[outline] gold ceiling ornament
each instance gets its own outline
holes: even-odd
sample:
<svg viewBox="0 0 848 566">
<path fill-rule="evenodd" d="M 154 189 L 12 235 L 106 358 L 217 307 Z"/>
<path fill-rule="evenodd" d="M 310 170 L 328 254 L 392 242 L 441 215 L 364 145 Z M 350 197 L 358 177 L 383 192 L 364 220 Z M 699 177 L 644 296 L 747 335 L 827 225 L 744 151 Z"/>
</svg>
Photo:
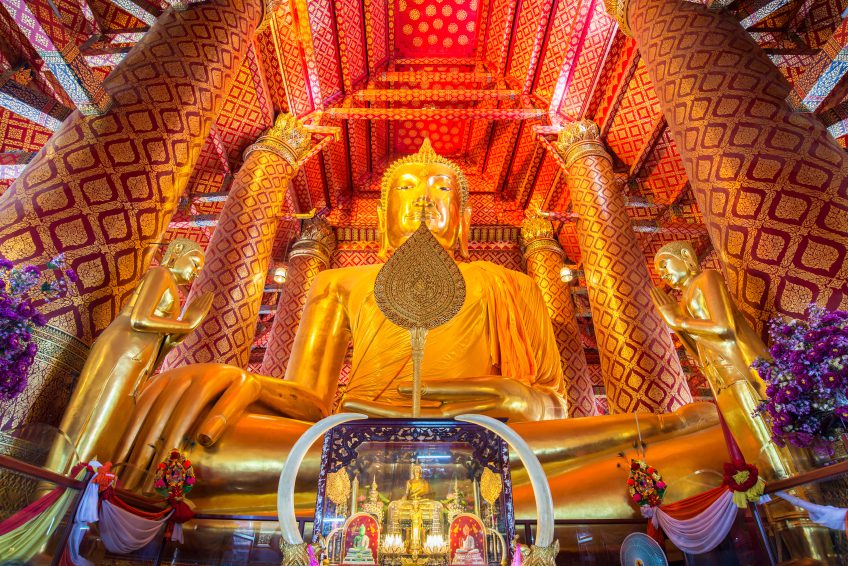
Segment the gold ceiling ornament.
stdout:
<svg viewBox="0 0 848 566">
<path fill-rule="evenodd" d="M 480 491 L 483 498 L 489 505 L 493 505 L 496 500 L 500 497 L 503 487 L 501 476 L 495 473 L 487 467 L 485 467 L 482 473 L 480 481 Z"/>
<path fill-rule="evenodd" d="M 254 151 L 261 150 L 273 152 L 281 157 L 293 167 L 297 167 L 299 160 L 311 149 L 311 134 L 306 128 L 303 123 L 294 116 L 286 113 L 279 113 L 276 118 L 274 125 L 257 138 L 256 142 L 249 146 L 245 151 L 243 156 L 246 160 L 248 155 Z"/>
<path fill-rule="evenodd" d="M 345 467 L 343 467 L 335 472 L 328 473 L 326 481 L 326 493 L 328 498 L 336 505 L 337 509 L 346 509 L 348 500 L 351 493 L 351 483 L 350 478 Z"/>
<path fill-rule="evenodd" d="M 604 0 L 607 13 L 617 21 L 622 32 L 629 37 L 633 37 L 632 31 L 629 24 L 628 17 L 629 0 Z"/>
<path fill-rule="evenodd" d="M 609 154 L 604 147 L 598 126 L 593 120 L 580 120 L 565 125 L 560 132 L 555 144 L 566 163 L 567 168 L 579 157 L 591 154 L 609 158 Z"/>
<path fill-rule="evenodd" d="M 410 238 L 399 247 L 380 270 L 375 281 L 374 294 L 378 308 L 389 321 L 409 331 L 412 343 L 413 383 L 413 417 L 420 417 L 421 375 L 421 365 L 427 332 L 451 320 L 463 306 L 466 293 L 466 286 L 463 276 L 455 262 L 430 232 L 423 222 Z"/>
<path fill-rule="evenodd" d="M 442 164 L 452 169 L 456 177 L 459 184 L 460 200 L 460 210 L 464 210 L 467 204 L 469 197 L 469 186 L 467 178 L 459 165 L 452 161 L 436 153 L 433 149 L 429 138 L 425 138 L 418 152 L 398 159 L 391 164 L 386 170 L 382 178 L 381 195 L 381 205 L 385 211 L 387 207 L 389 184 L 396 170 L 401 166 L 408 163 L 423 164 L 437 163 Z"/>
</svg>

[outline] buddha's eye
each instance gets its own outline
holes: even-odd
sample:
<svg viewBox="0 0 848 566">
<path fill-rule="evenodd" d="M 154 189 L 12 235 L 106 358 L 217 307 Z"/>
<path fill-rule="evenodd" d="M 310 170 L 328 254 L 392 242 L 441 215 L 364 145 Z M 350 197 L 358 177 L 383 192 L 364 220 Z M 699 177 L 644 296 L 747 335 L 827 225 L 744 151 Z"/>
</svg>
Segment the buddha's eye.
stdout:
<svg viewBox="0 0 848 566">
<path fill-rule="evenodd" d="M 447 186 L 440 186 L 439 185 L 438 190 L 446 192 L 449 192 L 451 189 L 451 187 Z"/>
<path fill-rule="evenodd" d="M 395 187 L 397 190 L 404 191 L 414 188 L 410 185 L 403 185 Z"/>
</svg>

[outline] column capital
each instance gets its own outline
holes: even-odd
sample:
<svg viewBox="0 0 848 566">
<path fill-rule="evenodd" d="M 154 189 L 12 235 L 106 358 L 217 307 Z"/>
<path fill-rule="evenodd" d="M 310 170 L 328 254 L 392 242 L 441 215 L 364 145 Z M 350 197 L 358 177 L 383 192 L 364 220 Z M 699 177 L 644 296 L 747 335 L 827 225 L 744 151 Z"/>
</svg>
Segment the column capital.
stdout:
<svg viewBox="0 0 848 566">
<path fill-rule="evenodd" d="M 607 13 L 616 20 L 619 25 L 620 30 L 628 37 L 633 37 L 632 31 L 629 24 L 628 17 L 629 0 L 604 0 Z"/>
<path fill-rule="evenodd" d="M 610 159 L 609 154 L 606 150 L 601 139 L 600 130 L 596 123 L 590 120 L 580 120 L 566 125 L 560 132 L 555 145 L 569 168 L 576 158 L 588 155 L 598 155 Z"/>
<path fill-rule="evenodd" d="M 303 226 L 300 237 L 293 245 L 289 255 L 289 259 L 300 256 L 308 256 L 317 258 L 323 263 L 325 267 L 329 267 L 330 263 L 331 255 L 336 246 L 336 238 L 332 227 L 322 218 L 313 218 L 306 221 Z"/>
<path fill-rule="evenodd" d="M 246 149 L 243 156 L 245 160 L 251 152 L 258 151 L 268 151 L 274 153 L 284 159 L 292 168 L 297 168 L 300 158 L 307 153 L 311 146 L 311 135 L 297 118 L 290 114 L 281 113 L 276 118 L 274 125 L 257 138 L 255 142 Z"/>
<path fill-rule="evenodd" d="M 544 217 L 534 215 L 525 219 L 521 226 L 520 237 L 520 243 L 523 255 L 525 259 L 541 251 L 549 251 L 563 257 L 564 253 L 560 245 L 556 240 L 554 236 L 554 232 L 552 223 Z"/>
</svg>

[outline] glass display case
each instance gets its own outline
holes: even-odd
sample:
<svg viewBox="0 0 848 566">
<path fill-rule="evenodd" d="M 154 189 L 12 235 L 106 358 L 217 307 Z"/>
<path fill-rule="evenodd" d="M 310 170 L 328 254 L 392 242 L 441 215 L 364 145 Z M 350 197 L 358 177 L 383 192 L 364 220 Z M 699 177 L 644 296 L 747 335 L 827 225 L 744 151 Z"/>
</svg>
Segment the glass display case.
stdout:
<svg viewBox="0 0 848 566">
<path fill-rule="evenodd" d="M 508 445 L 497 435 L 473 424 L 451 421 L 370 419 L 337 426 L 325 436 L 319 480 L 314 532 L 316 540 L 322 538 L 328 564 L 349 566 L 380 565 L 396 566 L 415 564 L 477 566 L 507 564 L 514 533 L 514 523 Z"/>
</svg>

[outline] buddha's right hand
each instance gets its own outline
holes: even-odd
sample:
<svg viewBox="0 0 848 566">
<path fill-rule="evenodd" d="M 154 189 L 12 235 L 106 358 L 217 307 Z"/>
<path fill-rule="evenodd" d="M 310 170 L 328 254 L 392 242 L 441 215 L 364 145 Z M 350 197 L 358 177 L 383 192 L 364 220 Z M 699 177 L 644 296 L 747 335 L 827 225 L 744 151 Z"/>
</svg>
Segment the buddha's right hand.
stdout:
<svg viewBox="0 0 848 566">
<path fill-rule="evenodd" d="M 123 480 L 128 490 L 137 487 L 142 472 L 162 460 L 169 449 L 181 446 L 185 438 L 192 432 L 204 411 L 212 406 L 196 430 L 198 441 L 207 447 L 218 440 L 228 424 L 238 418 L 248 405 L 258 400 L 262 386 L 257 376 L 237 367 L 220 364 L 195 364 L 174 369 L 158 375 L 149 382 L 141 392 L 121 443 L 114 457 L 115 462 L 125 461 L 132 467 Z"/>
</svg>

